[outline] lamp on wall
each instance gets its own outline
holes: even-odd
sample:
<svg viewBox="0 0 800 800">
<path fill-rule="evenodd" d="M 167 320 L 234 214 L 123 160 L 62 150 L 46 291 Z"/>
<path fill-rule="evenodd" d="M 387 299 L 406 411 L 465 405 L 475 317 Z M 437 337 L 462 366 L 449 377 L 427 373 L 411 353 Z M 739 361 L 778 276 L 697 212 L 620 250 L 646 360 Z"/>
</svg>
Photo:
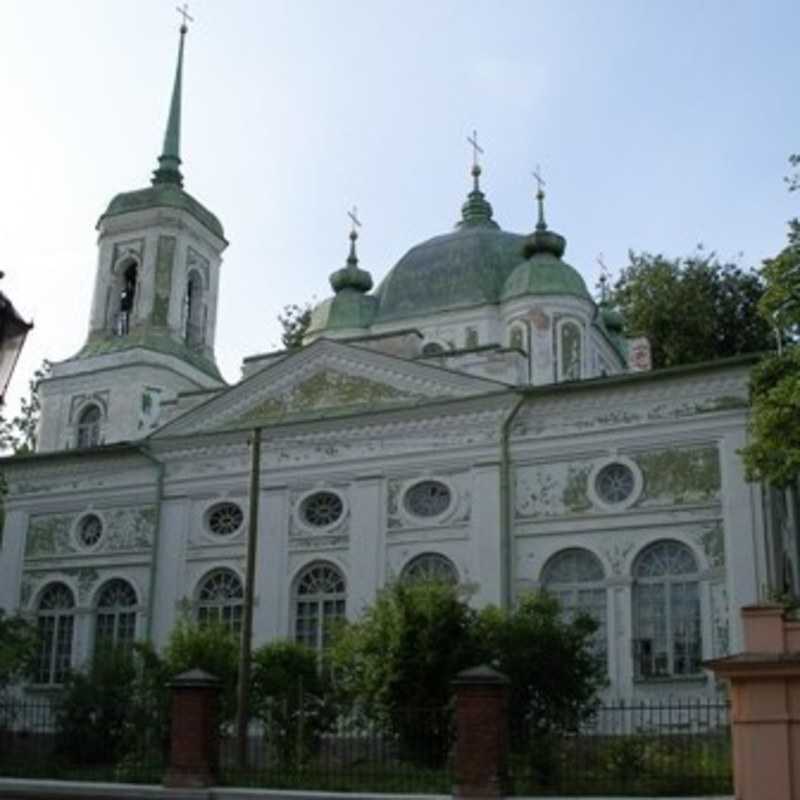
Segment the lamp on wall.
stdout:
<svg viewBox="0 0 800 800">
<path fill-rule="evenodd" d="M 34 325 L 24 321 L 4 293 L 0 292 L 0 405 L 4 404 L 6 391 L 28 333 Z M 0 279 L 5 275 L 0 271 Z"/>
</svg>

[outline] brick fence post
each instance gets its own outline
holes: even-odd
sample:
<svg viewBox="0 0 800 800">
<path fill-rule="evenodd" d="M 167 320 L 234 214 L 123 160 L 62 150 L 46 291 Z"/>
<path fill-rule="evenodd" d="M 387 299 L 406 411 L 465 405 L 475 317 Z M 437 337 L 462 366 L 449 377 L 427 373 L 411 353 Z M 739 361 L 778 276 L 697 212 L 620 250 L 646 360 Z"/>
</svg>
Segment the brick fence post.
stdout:
<svg viewBox="0 0 800 800">
<path fill-rule="evenodd" d="M 506 676 L 488 666 L 484 665 L 460 672 L 453 682 L 456 700 L 456 734 L 453 797 L 458 798 L 496 798 L 504 796 L 507 790 L 508 774 L 509 721 L 508 716 L 509 682 Z"/>
<path fill-rule="evenodd" d="M 785 609 L 775 605 L 746 607 L 742 609 L 745 652 L 707 662 L 705 666 L 731 683 L 731 715 L 733 747 L 734 787 L 737 800 L 800 800 L 800 622 L 786 618 Z"/>
<path fill-rule="evenodd" d="M 169 685 L 171 692 L 170 741 L 169 764 L 163 780 L 164 786 L 174 788 L 201 788 L 216 784 L 219 755 L 218 706 L 221 683 L 216 677 L 199 669 L 194 669 L 176 676 Z"/>
</svg>

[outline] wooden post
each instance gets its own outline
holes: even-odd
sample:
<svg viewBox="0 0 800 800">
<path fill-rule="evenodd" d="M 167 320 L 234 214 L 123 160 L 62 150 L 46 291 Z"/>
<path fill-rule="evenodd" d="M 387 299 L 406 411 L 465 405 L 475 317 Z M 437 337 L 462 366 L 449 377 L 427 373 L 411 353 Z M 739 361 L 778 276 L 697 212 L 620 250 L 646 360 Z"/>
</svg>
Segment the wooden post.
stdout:
<svg viewBox="0 0 800 800">
<path fill-rule="evenodd" d="M 508 714 L 509 682 L 507 677 L 488 666 L 481 666 L 460 672 L 453 683 L 456 694 L 456 716 L 455 779 L 452 795 L 456 798 L 496 798 L 504 796 L 507 790 L 508 774 L 509 718 Z"/>
<path fill-rule="evenodd" d="M 216 677 L 197 668 L 177 676 L 169 685 L 171 695 L 170 750 L 168 768 L 163 780 L 164 786 L 174 788 L 203 788 L 216 784 L 219 759 L 218 706 L 221 683 Z"/>
</svg>

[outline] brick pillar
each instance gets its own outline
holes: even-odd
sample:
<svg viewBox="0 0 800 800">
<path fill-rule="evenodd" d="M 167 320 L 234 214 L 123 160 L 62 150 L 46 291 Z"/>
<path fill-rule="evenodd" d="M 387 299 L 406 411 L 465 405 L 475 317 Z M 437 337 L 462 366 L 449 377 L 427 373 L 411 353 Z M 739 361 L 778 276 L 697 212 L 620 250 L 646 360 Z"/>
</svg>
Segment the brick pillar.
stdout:
<svg viewBox="0 0 800 800">
<path fill-rule="evenodd" d="M 453 796 L 457 798 L 496 798 L 504 796 L 507 790 L 508 768 L 509 723 L 508 714 L 509 681 L 506 676 L 485 665 L 460 672 L 453 683 L 456 697 L 456 735 Z"/>
<path fill-rule="evenodd" d="M 199 669 L 193 669 L 177 676 L 169 685 L 171 693 L 170 750 L 168 768 L 163 780 L 164 786 L 174 788 L 199 788 L 215 785 L 219 756 L 218 717 L 218 705 L 221 682 L 215 677 Z"/>
<path fill-rule="evenodd" d="M 731 687 L 731 716 L 733 743 L 734 788 L 737 800 L 800 800 L 800 622 L 785 620 L 783 607 L 778 606 L 755 606 L 742 609 L 746 652 L 710 661 L 705 664 L 719 676 L 729 680 Z"/>
</svg>

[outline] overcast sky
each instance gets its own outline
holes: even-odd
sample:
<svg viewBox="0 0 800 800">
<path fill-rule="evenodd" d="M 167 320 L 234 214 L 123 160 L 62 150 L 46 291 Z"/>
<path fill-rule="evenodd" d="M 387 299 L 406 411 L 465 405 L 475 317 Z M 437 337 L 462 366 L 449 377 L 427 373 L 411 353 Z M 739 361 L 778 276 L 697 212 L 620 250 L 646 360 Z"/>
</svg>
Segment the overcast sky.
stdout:
<svg viewBox="0 0 800 800">
<path fill-rule="evenodd" d="M 777 252 L 785 241 L 786 220 L 798 212 L 798 197 L 785 192 L 788 153 L 800 151 L 800 111 L 796 41 L 800 12 L 798 0 L 663 0 L 396 0 L 194 0 L 185 62 L 182 149 L 185 188 L 221 217 L 230 245 L 224 256 L 216 354 L 225 378 L 236 381 L 242 357 L 278 346 L 277 314 L 283 305 L 329 295 L 328 274 L 343 265 L 347 253 L 348 209 L 355 203 L 363 220 L 360 260 L 378 282 L 410 246 L 452 228 L 469 187 L 470 150 L 465 138 L 476 127 L 485 150 L 483 186 L 503 229 L 528 233 L 535 222 L 531 170 L 539 163 L 547 181 L 547 222 L 568 238 L 566 257 L 594 287 L 600 251 L 613 271 L 625 264 L 628 248 L 685 256 L 698 242 L 748 267 Z M 94 224 L 115 193 L 147 186 L 162 140 L 177 48 L 178 17 L 174 0 L 0 0 L 0 268 L 7 272 L 1 286 L 24 316 L 36 322 L 13 381 L 8 411 L 13 412 L 29 375 L 44 357 L 57 361 L 75 354 L 85 340 L 96 261 Z"/>
</svg>

